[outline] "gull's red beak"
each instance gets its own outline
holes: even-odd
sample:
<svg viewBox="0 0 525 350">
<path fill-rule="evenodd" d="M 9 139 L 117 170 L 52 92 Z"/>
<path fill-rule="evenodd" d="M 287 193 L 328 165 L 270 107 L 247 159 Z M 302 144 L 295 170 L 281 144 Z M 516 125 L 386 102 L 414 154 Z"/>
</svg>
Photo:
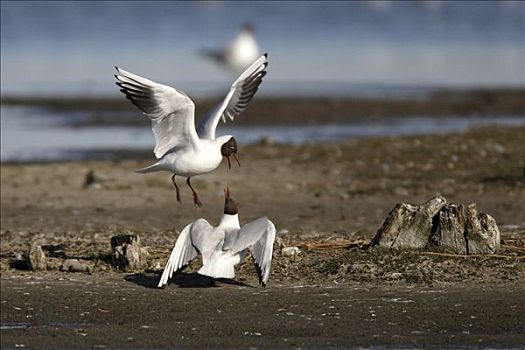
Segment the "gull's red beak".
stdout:
<svg viewBox="0 0 525 350">
<path fill-rule="evenodd" d="M 225 157 L 227 158 L 228 164 L 228 168 L 231 169 L 231 163 L 230 156 Z"/>
<path fill-rule="evenodd" d="M 230 197 L 230 193 L 229 188 L 227 185 L 224 189 L 224 194 L 226 198 Z"/>
<path fill-rule="evenodd" d="M 232 154 L 234 158 L 238 164 L 239 167 L 241 167 L 241 165 L 238 158 L 236 153 L 232 153 Z"/>
</svg>

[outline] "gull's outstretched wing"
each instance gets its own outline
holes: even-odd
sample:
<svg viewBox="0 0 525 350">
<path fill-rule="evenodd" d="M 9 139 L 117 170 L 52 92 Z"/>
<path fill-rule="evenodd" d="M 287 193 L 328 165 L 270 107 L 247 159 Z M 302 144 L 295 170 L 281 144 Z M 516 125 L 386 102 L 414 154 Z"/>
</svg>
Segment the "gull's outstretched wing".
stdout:
<svg viewBox="0 0 525 350">
<path fill-rule="evenodd" d="M 173 275 L 177 271 L 188 264 L 197 257 L 198 253 L 207 250 L 208 239 L 207 238 L 214 229 L 206 220 L 201 218 L 186 226 L 181 232 L 171 253 L 160 280 L 157 287 L 163 287 Z"/>
<path fill-rule="evenodd" d="M 249 249 L 255 261 L 259 276 L 260 283 L 265 286 L 269 276 L 273 251 L 273 246 L 276 232 L 274 224 L 268 218 L 264 217 L 253 221 L 245 225 L 235 234 L 226 237 L 223 249 L 235 252 L 239 252 L 246 249 Z"/>
<path fill-rule="evenodd" d="M 206 139 L 215 139 L 215 131 L 220 118 L 226 123 L 226 116 L 232 120 L 244 110 L 255 94 L 263 78 L 266 74 L 266 68 L 268 64 L 267 55 L 266 53 L 253 63 L 250 67 L 246 69 L 232 85 L 225 99 L 207 113 L 201 120 L 197 128 L 197 132 L 200 137 Z"/>
<path fill-rule="evenodd" d="M 194 247 L 203 255 L 203 259 L 207 258 L 206 254 L 207 254 L 217 245 L 216 234 L 216 228 L 209 224 L 207 220 L 201 218 L 194 222 L 191 229 L 191 240 Z"/>
<path fill-rule="evenodd" d="M 116 84 L 120 87 L 120 91 L 124 93 L 129 100 L 151 119 L 152 127 L 156 142 L 154 153 L 157 158 L 160 158 L 173 148 L 198 147 L 199 140 L 195 130 L 194 113 L 195 107 L 193 102 L 186 94 L 171 87 L 157 83 L 116 67 L 119 74 L 115 75 L 117 80 Z"/>
<path fill-rule="evenodd" d="M 197 257 L 197 250 L 193 246 L 191 240 L 190 233 L 193 223 L 191 223 L 184 228 L 180 234 L 173 249 L 171 253 L 160 280 L 157 287 L 162 287 L 167 284 L 169 279 L 173 276 L 173 274 L 182 267 L 188 264 L 189 262 Z"/>
</svg>

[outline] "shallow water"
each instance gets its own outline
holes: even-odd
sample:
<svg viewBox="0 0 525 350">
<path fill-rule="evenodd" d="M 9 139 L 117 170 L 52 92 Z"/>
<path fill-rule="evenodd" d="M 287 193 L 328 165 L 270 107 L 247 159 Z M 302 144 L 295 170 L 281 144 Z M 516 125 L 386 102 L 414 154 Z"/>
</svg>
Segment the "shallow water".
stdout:
<svg viewBox="0 0 525 350">
<path fill-rule="evenodd" d="M 485 1 L 474 3 L 454 1 L 324 1 L 299 2 L 201 1 L 189 2 L 133 1 L 125 5 L 114 1 L 49 2 L 1 1 L 2 93 L 20 95 L 119 94 L 112 82 L 113 66 L 117 65 L 179 87 L 190 93 L 213 93 L 217 82 L 231 83 L 231 76 L 218 65 L 199 54 L 202 49 L 222 47 L 232 40 L 242 23 L 249 21 L 254 24 L 261 51 L 269 53 L 271 62 L 268 77 L 261 90 L 278 96 L 274 83 L 290 81 L 287 92 L 305 89 L 330 94 L 319 82 L 400 84 L 445 85 L 523 85 L 523 36 L 525 3 L 517 1 Z"/>
<path fill-rule="evenodd" d="M 154 148 L 154 137 L 149 127 L 112 126 L 72 127 L 68 125 L 73 119 L 80 120 L 88 117 L 87 112 L 71 112 L 67 114 L 57 114 L 48 110 L 31 107 L 23 107 L 1 106 L 1 162 L 54 161 L 84 159 L 94 152 L 101 151 L 119 151 L 123 150 L 140 151 Z M 239 143 L 244 145 L 258 142 L 262 139 L 270 139 L 278 143 L 299 144 L 307 142 L 335 142 L 365 137 L 392 136 L 426 134 L 437 134 L 462 132 L 474 127 L 493 124 L 511 126 L 525 125 L 525 119 L 521 116 L 469 117 L 462 116 L 449 117 L 401 117 L 352 121 L 346 124 L 307 125 L 301 126 L 248 126 L 236 127 L 231 124 L 219 125 L 218 135 L 230 134 L 235 136 Z M 97 153 L 96 157 L 103 157 L 103 153 Z"/>
</svg>

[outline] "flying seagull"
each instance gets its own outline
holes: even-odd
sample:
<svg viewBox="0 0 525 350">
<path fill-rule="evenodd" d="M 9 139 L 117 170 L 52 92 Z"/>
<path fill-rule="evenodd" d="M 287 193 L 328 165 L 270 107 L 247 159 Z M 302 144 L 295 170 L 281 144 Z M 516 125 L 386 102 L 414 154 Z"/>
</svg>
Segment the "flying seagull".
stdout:
<svg viewBox="0 0 525 350">
<path fill-rule="evenodd" d="M 199 219 L 185 227 L 180 234 L 171 253 L 157 287 L 164 287 L 173 274 L 187 265 L 201 253 L 203 264 L 197 273 L 214 278 L 234 278 L 234 266 L 241 262 L 249 252 L 253 256 L 257 269 L 260 283 L 264 287 L 268 280 L 269 276 L 276 230 L 274 224 L 266 217 L 260 218 L 240 227 L 237 206 L 230 196 L 229 189 L 225 188 L 225 200 L 224 213 L 218 226 L 214 227 L 204 219 Z"/>
<path fill-rule="evenodd" d="M 252 23 L 245 23 L 235 38 L 223 49 L 205 49 L 201 51 L 205 56 L 209 57 L 225 66 L 230 70 L 236 73 L 242 72 L 247 67 L 260 55 L 258 46 L 254 34 L 254 29 Z"/>
<path fill-rule="evenodd" d="M 202 204 L 197 193 L 190 182 L 191 177 L 211 172 L 219 166 L 223 157 L 227 158 L 229 167 L 231 170 L 231 156 L 240 164 L 237 155 L 237 143 L 234 137 L 230 135 L 215 137 L 216 126 L 221 118 L 225 123 L 227 117 L 232 120 L 244 110 L 255 94 L 265 75 L 268 62 L 266 53 L 252 63 L 239 77 L 232 85 L 226 97 L 203 117 L 196 129 L 194 118 L 195 104 L 184 92 L 162 84 L 157 83 L 124 70 L 117 67 L 116 84 L 120 87 L 120 91 L 150 119 L 156 142 L 154 153 L 158 161 L 152 165 L 136 171 L 140 173 L 147 173 L 159 171 L 168 171 L 173 173 L 172 181 L 176 191 L 177 201 L 181 202 L 179 189 L 175 180 L 176 175 L 187 177 L 187 183 L 192 191 L 194 202 L 199 208 Z"/>
</svg>

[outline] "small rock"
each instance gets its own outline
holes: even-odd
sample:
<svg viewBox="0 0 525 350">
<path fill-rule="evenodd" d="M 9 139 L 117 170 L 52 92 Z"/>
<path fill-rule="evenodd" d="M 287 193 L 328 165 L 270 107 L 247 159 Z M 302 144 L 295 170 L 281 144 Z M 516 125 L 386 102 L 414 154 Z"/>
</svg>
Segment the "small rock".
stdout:
<svg viewBox="0 0 525 350">
<path fill-rule="evenodd" d="M 105 180 L 106 179 L 102 176 L 97 175 L 93 169 L 91 169 L 86 173 L 83 185 L 83 188 L 88 189 L 100 189 L 102 188 L 102 184 Z"/>
<path fill-rule="evenodd" d="M 406 188 L 402 187 L 396 187 L 393 192 L 394 192 L 394 194 L 401 196 L 408 196 L 409 194 L 408 190 Z"/>
<path fill-rule="evenodd" d="M 47 268 L 47 262 L 46 257 L 42 248 L 40 244 L 35 243 L 31 246 L 29 254 L 29 266 L 31 270 L 35 271 L 46 270 Z"/>
<path fill-rule="evenodd" d="M 160 262 L 156 262 L 153 266 L 150 266 L 149 270 L 155 272 L 162 272 L 164 270 L 164 266 L 162 266 Z"/>
<path fill-rule="evenodd" d="M 61 271 L 76 272 L 84 272 L 91 273 L 92 269 L 92 267 L 88 264 L 80 261 L 76 259 L 65 259 L 60 268 Z"/>
<path fill-rule="evenodd" d="M 505 153 L 506 149 L 504 146 L 498 143 L 495 143 L 491 145 L 491 149 L 495 152 L 501 154 Z"/>
<path fill-rule="evenodd" d="M 386 279 L 391 280 L 400 280 L 403 276 L 403 274 L 399 272 L 391 272 L 393 273 L 386 274 L 385 277 Z"/>
<path fill-rule="evenodd" d="M 350 198 L 350 195 L 348 193 L 342 192 L 344 193 L 339 193 L 339 198 L 343 200 L 346 200 Z"/>
<path fill-rule="evenodd" d="M 297 255 L 301 253 L 300 249 L 298 247 L 292 246 L 294 247 L 286 247 L 281 250 L 281 254 L 285 256 L 293 256 Z"/>
</svg>

